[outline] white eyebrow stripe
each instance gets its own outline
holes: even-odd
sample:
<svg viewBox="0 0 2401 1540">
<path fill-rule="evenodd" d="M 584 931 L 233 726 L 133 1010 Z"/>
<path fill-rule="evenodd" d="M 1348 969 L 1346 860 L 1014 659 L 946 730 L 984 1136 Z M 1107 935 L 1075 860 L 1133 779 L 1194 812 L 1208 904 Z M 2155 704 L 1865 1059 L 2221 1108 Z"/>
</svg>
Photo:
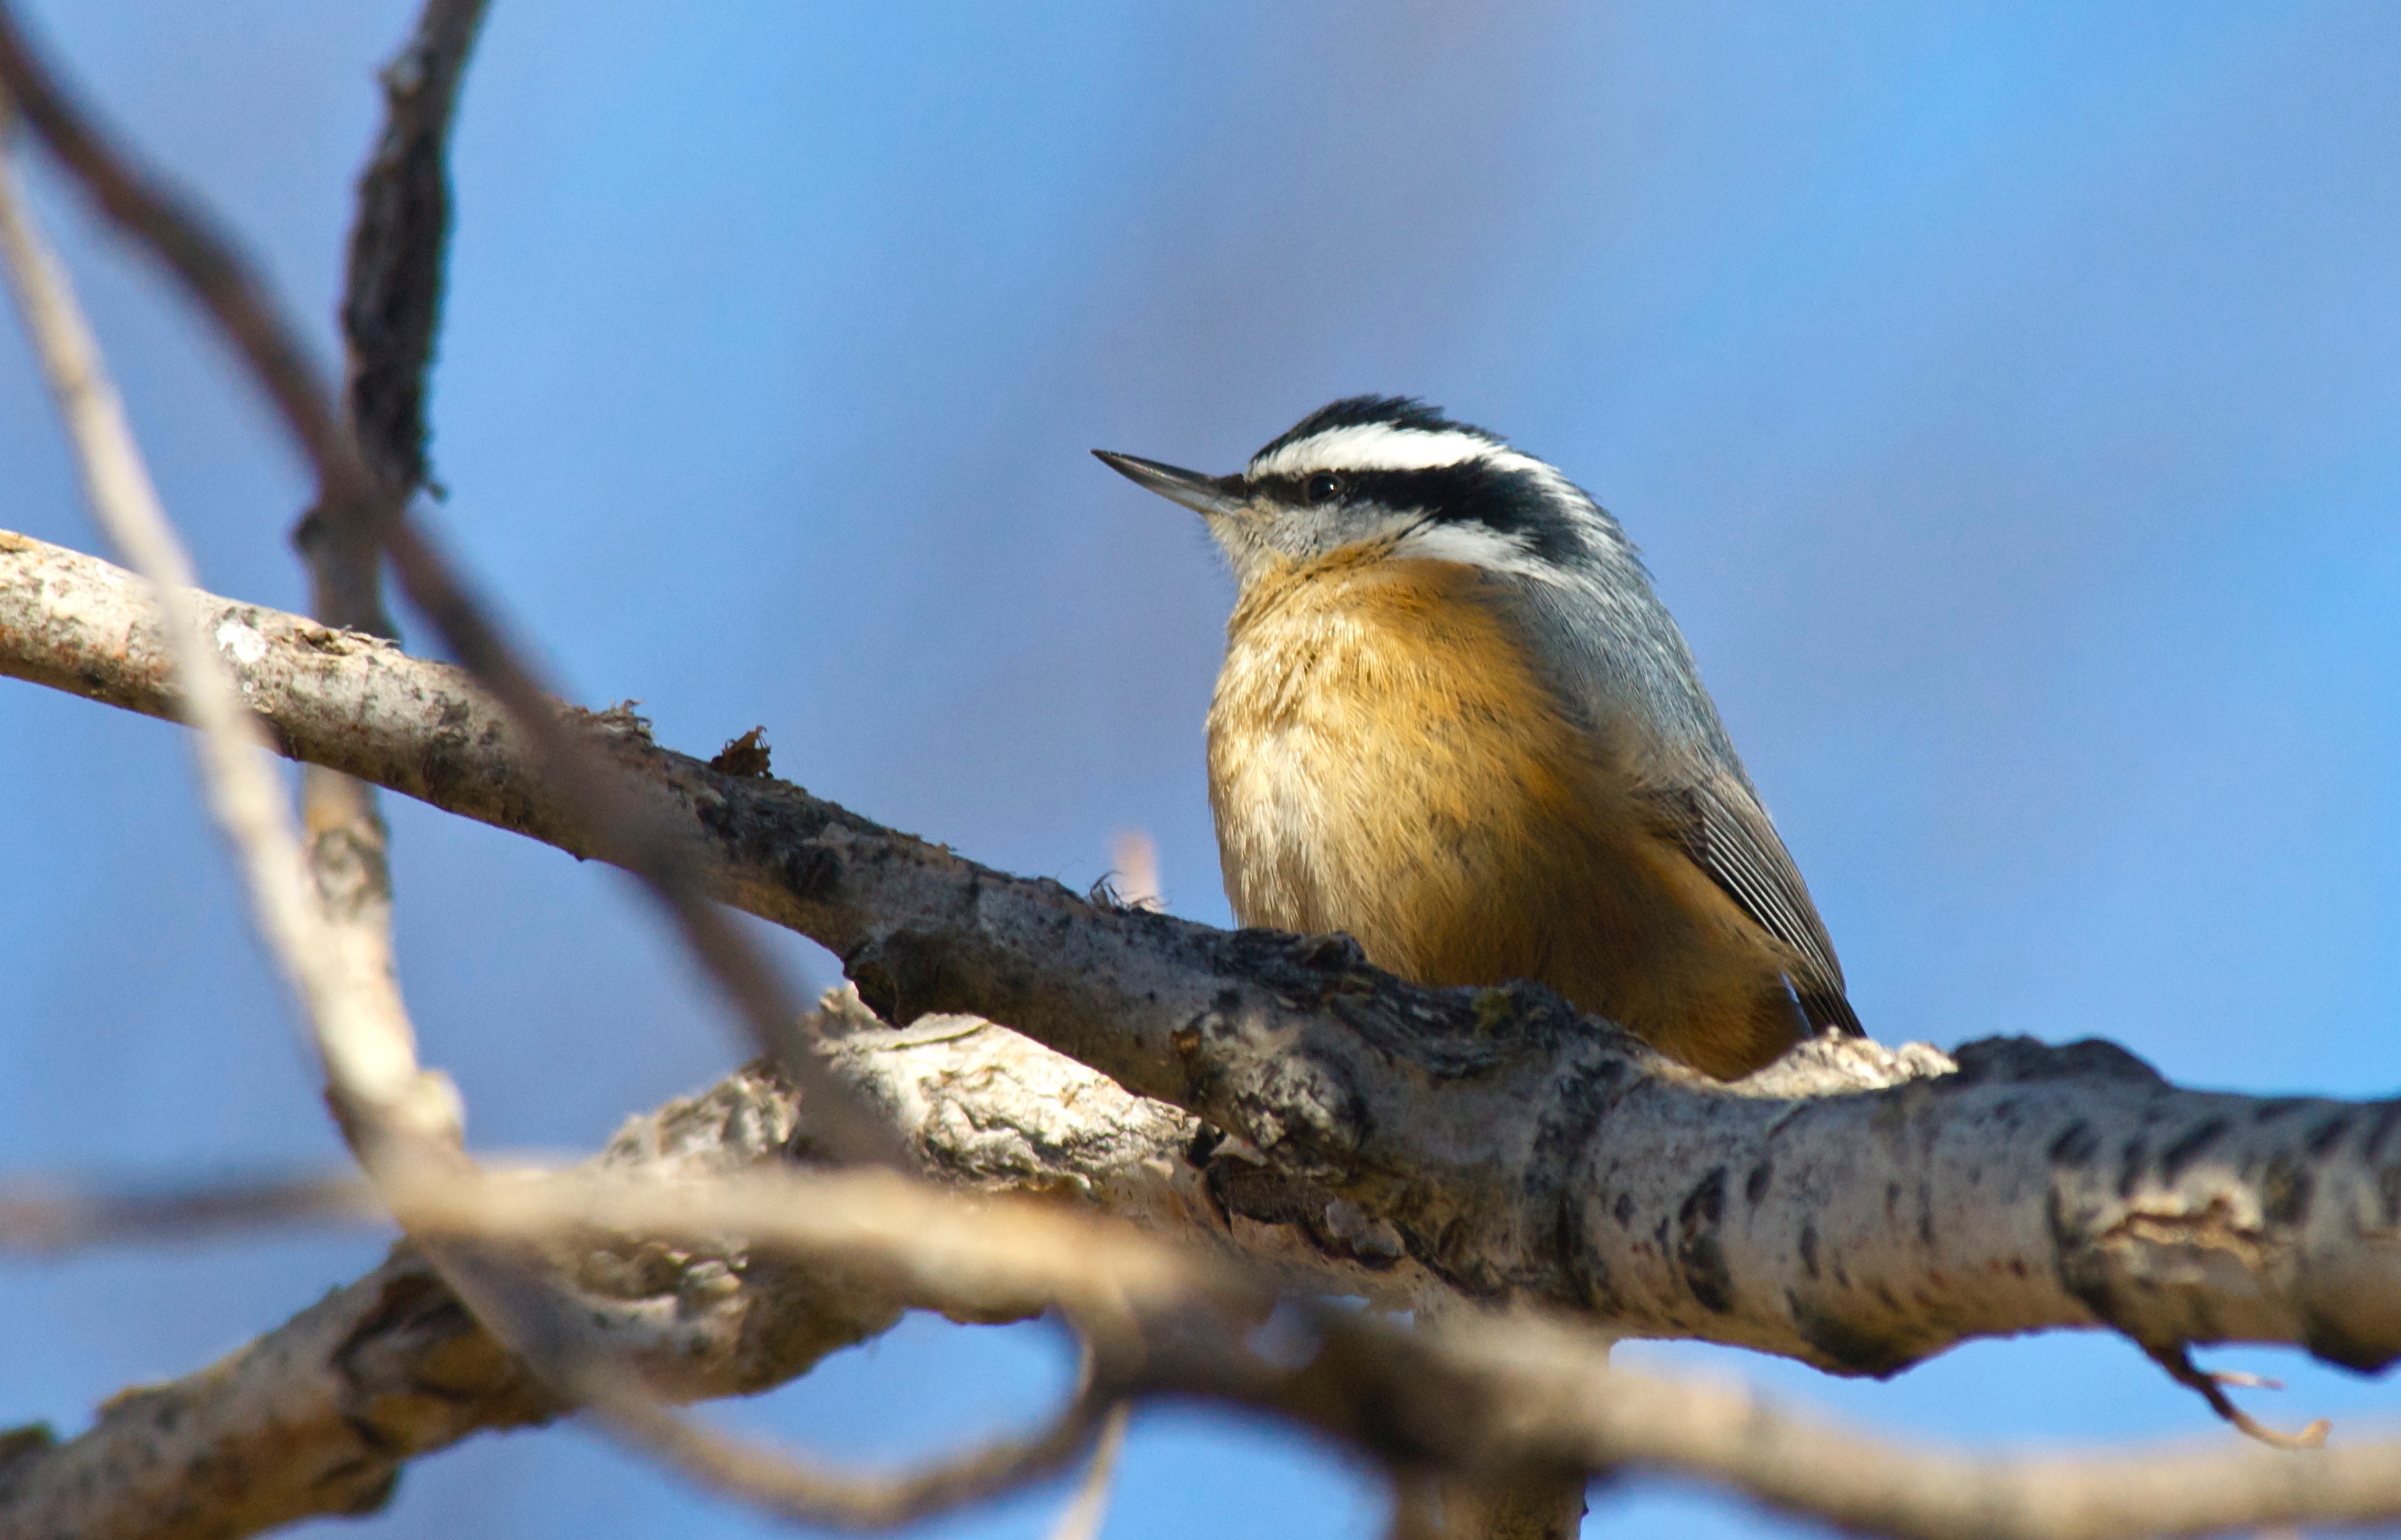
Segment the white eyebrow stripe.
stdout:
<svg viewBox="0 0 2401 1540">
<path fill-rule="evenodd" d="M 1480 434 L 1459 430 L 1430 431 L 1369 422 L 1330 429 L 1291 444 L 1251 463 L 1246 473 L 1252 476 L 1284 475 L 1324 470 L 1426 470 L 1453 465 L 1495 452 L 1500 446 Z"/>
<path fill-rule="evenodd" d="M 1579 510 L 1591 506 L 1593 500 L 1553 465 L 1512 448 L 1498 446 L 1489 455 L 1489 462 L 1497 469 L 1526 473 L 1533 477 L 1564 507 Z"/>
</svg>

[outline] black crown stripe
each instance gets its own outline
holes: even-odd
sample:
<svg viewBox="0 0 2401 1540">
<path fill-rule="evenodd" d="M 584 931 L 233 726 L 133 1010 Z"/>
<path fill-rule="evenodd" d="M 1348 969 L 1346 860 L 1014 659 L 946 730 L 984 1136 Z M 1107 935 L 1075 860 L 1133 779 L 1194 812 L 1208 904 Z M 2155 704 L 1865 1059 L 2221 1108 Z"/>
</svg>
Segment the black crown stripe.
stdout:
<svg viewBox="0 0 2401 1540">
<path fill-rule="evenodd" d="M 1360 395 L 1339 400 L 1322 407 L 1261 448 L 1253 457 L 1254 462 L 1316 435 L 1339 429 L 1373 425 L 1431 432 L 1455 431 L 1475 434 L 1499 446 L 1503 441 L 1488 430 L 1447 418 L 1441 409 L 1414 397 Z"/>
</svg>

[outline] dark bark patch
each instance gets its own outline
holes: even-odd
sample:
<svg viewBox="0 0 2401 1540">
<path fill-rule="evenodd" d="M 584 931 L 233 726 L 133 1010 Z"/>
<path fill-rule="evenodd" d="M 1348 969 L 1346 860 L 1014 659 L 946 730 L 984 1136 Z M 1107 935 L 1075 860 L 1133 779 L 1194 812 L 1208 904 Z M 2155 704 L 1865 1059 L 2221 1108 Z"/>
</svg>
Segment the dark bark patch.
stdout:
<svg viewBox="0 0 2401 1540">
<path fill-rule="evenodd" d="M 1820 1277 L 1818 1255 L 1818 1235 L 1813 1220 L 1804 1220 L 1799 1242 L 1799 1252 L 1804 1272 L 1810 1280 L 1815 1281 Z"/>
<path fill-rule="evenodd" d="M 1795 1329 L 1825 1360 L 1823 1367 L 1835 1373 L 1852 1376 L 1885 1378 L 1909 1366 L 1920 1356 L 1894 1336 L 1831 1312 L 1819 1310 L 1788 1294 Z"/>
<path fill-rule="evenodd" d="M 1365 954 L 1358 942 L 1346 933 L 1338 932 L 1303 938 L 1299 960 L 1304 967 L 1338 974 L 1367 966 Z"/>
<path fill-rule="evenodd" d="M 2401 1342 L 2364 1337 L 2343 1322 L 2315 1311 L 2308 1311 L 2303 1317 L 2302 1345 L 2318 1359 L 2361 1373 L 2379 1373 L 2401 1356 Z"/>
<path fill-rule="evenodd" d="M 1772 1179 L 1772 1162 L 1763 1161 L 1749 1170 L 1745 1182 L 1745 1200 L 1754 1207 L 1763 1201 L 1769 1189 Z"/>
<path fill-rule="evenodd" d="M 2363 1146 L 2364 1158 L 2370 1163 L 2380 1161 L 2384 1146 L 2396 1125 L 2401 1125 L 2401 1101 L 2389 1101 L 2378 1104 L 2378 1112 Z"/>
<path fill-rule="evenodd" d="M 1337 1255 L 1351 1255 L 1347 1243 L 1331 1243 L 1321 1233 L 1326 1199 L 1322 1191 L 1269 1167 L 1257 1165 L 1245 1159 L 1210 1161 L 1205 1173 L 1208 1193 L 1220 1214 L 1238 1215 L 1258 1223 L 1291 1228 L 1310 1236 L 1322 1249 L 1331 1248 Z"/>
<path fill-rule="evenodd" d="M 2226 1119 L 2213 1117 L 2196 1125 L 2165 1147 L 2161 1153 L 2161 1175 L 2168 1184 L 2177 1181 L 2188 1166 L 2230 1129 Z"/>
<path fill-rule="evenodd" d="M 785 888 L 794 898 L 810 903 L 824 902 L 838 893 L 844 877 L 844 866 L 839 857 L 821 845 L 810 844 L 792 849 L 782 858 L 781 872 Z"/>
<path fill-rule="evenodd" d="M 1680 1205 L 1675 1259 L 1685 1284 L 1698 1302 L 1714 1313 L 1724 1314 L 1732 1309 L 1733 1283 L 1718 1235 L 1722 1220 L 1726 1170 L 1722 1165 L 1713 1168 Z"/>
<path fill-rule="evenodd" d="M 2297 1227 L 2307 1219 L 2313 1193 L 2313 1179 L 2304 1161 L 2287 1152 L 2271 1161 L 2262 1179 L 2262 1214 L 2269 1224 L 2282 1228 Z"/>
<path fill-rule="evenodd" d="M 899 1028 L 952 1003 L 954 981 L 949 976 L 945 949 L 940 940 L 905 930 L 871 941 L 843 959 L 844 972 L 856 986 L 862 1001 L 883 1020 Z"/>
<path fill-rule="evenodd" d="M 2146 1140 L 2138 1136 L 2120 1148 L 2120 1167 L 2116 1184 L 2117 1194 L 2120 1199 L 2130 1198 L 2139 1184 L 2144 1172 L 2148 1152 Z"/>
<path fill-rule="evenodd" d="M 2085 1304 L 2098 1320 L 2113 1324 L 2117 1315 L 2115 1301 L 2107 1285 L 2106 1269 L 2096 1264 L 2093 1251 L 2081 1229 L 2069 1216 L 2056 1188 L 2046 1199 L 2045 1220 L 2053 1250 L 2055 1273 L 2064 1290 Z"/>
<path fill-rule="evenodd" d="M 2142 1059 L 2116 1043 L 2094 1038 L 2054 1046 L 2025 1036 L 1978 1040 L 1961 1044 L 1953 1054 L 1959 1067 L 1956 1083 L 1965 1085 L 1989 1082 L 2027 1083 L 2082 1078 L 2130 1080 L 2165 1085 L 2158 1071 Z"/>
<path fill-rule="evenodd" d="M 2080 1120 L 2070 1124 L 2052 1142 L 2046 1152 L 2051 1165 L 2078 1170 L 2087 1165 L 2099 1148 L 2099 1139 L 2087 1124 Z"/>
<path fill-rule="evenodd" d="M 2312 1156 L 2324 1158 L 2351 1126 L 2351 1117 L 2347 1114 L 2338 1114 L 2319 1124 L 2305 1137 L 2304 1147 Z"/>
</svg>

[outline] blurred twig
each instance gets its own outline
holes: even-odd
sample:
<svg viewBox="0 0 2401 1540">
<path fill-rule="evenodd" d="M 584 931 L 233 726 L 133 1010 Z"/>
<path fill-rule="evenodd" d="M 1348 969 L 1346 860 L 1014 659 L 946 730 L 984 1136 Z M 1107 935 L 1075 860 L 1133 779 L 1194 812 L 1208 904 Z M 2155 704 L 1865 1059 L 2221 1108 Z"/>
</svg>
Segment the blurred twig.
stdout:
<svg viewBox="0 0 2401 1540">
<path fill-rule="evenodd" d="M 1128 829 L 1117 833 L 1110 838 L 1111 873 L 1103 879 L 1103 886 L 1118 906 L 1128 908 L 1159 912 L 1165 908 L 1160 884 L 1156 844 L 1146 830 Z"/>
<path fill-rule="evenodd" d="M 560 715 L 558 702 L 422 528 L 407 517 L 402 490 L 380 483 L 363 457 L 318 367 L 255 274 L 210 220 L 110 143 L 34 56 L 10 7 L 0 3 L 0 82 L 17 101 L 28 124 L 112 221 L 162 262 L 223 333 L 275 408 L 318 478 L 318 516 L 338 526 L 371 532 L 391 561 L 404 591 L 459 659 L 508 711 L 596 848 L 647 884 L 763 1049 L 782 1056 L 796 1083 L 826 1103 L 822 1138 L 829 1156 L 889 1163 L 896 1146 L 882 1122 L 854 1104 L 799 1034 L 799 1005 L 769 961 L 703 893 L 688 844 L 655 818 Z"/>
<path fill-rule="evenodd" d="M 0 154 L 0 255 L 72 441 L 94 518 L 145 580 L 159 609 L 208 802 L 242 871 L 257 922 L 302 1003 L 337 1108 L 346 1117 L 398 1138 L 455 1143 L 459 1109 L 446 1083 L 417 1070 L 411 1034 L 395 1001 L 362 988 L 338 956 L 309 883 L 298 837 L 267 742 L 239 695 L 190 596 L 194 576 L 188 557 L 170 525 L 65 275 L 44 243 L 16 186 L 13 164 Z"/>
<path fill-rule="evenodd" d="M 1084 1384 L 1066 1407 L 1031 1436 L 996 1440 L 913 1471 L 881 1478 L 818 1468 L 778 1450 L 765 1449 L 726 1435 L 704 1432 L 698 1424 L 635 1397 L 603 1397 L 592 1402 L 592 1411 L 618 1435 L 716 1491 L 734 1495 L 761 1509 L 801 1522 L 861 1530 L 891 1529 L 939 1516 L 1016 1491 L 1066 1468 L 1089 1448 L 1122 1405 L 1118 1388 L 1094 1382 L 1088 1368 Z"/>
<path fill-rule="evenodd" d="M 1130 1416 L 1129 1406 L 1122 1401 L 1110 1410 L 1103 1424 L 1084 1477 L 1050 1533 L 1048 1540 L 1098 1540 L 1109 1506 L 1112 1486 Z"/>
<path fill-rule="evenodd" d="M 410 39 L 383 73 L 388 116 L 360 184 L 342 310 L 349 363 L 345 407 L 350 435 L 387 496 L 405 497 L 424 480 L 426 376 L 440 311 L 449 219 L 446 146 L 459 86 L 484 9 L 484 0 L 429 0 Z M 389 997 L 388 1015 L 405 1020 L 393 952 L 389 833 L 375 786 L 323 767 L 308 766 L 302 774 L 302 802 L 310 869 L 337 959 L 362 991 Z M 382 601 L 378 533 L 359 499 L 328 495 L 300 521 L 293 536 L 310 577 L 310 610 L 329 625 L 387 636 L 397 634 Z"/>
<path fill-rule="evenodd" d="M 359 1159 L 396 1215 L 429 1247 L 446 1281 L 504 1342 L 528 1356 L 548 1382 L 636 1441 L 756 1500 L 792 1509 L 816 1492 L 830 1513 L 967 1496 L 1038 1461 L 1072 1459 L 1096 1413 L 1063 1424 L 1025 1450 L 940 1473 L 915 1486 L 844 1485 L 794 1468 L 776 1485 L 776 1465 L 651 1405 L 623 1369 L 605 1355 L 584 1352 L 556 1329 L 560 1303 L 544 1281 L 502 1249 L 446 1244 L 433 1216 L 444 1195 L 485 1181 L 460 1148 L 460 1110 L 446 1082 L 418 1068 L 413 1034 L 394 989 L 354 968 L 356 939 L 338 939 L 311 889 L 302 848 L 265 741 L 212 641 L 202 635 L 190 561 L 168 521 L 64 274 L 41 239 L 15 187 L 13 166 L 0 154 L 0 256 L 69 429 L 96 519 L 146 580 L 161 617 L 210 803 L 240 864 L 263 934 L 300 997 L 334 1106 Z M 839 1120 L 848 1097 L 841 1089 L 821 1111 Z"/>
<path fill-rule="evenodd" d="M 496 1242 L 619 1232 L 673 1239 L 720 1236 L 872 1275 L 900 1297 L 966 1313 L 1053 1302 L 1092 1335 L 1104 1362 L 1049 1431 L 885 1482 L 816 1476 L 723 1441 L 688 1450 L 689 1466 L 781 1510 L 867 1528 L 925 1516 L 1059 1469 L 1119 1401 L 1196 1397 L 1272 1415 L 1331 1438 L 1404 1475 L 1404 1492 L 1424 1492 L 1423 1477 L 1459 1478 L 1502 1492 L 1570 1475 L 1640 1470 L 1708 1481 L 1785 1511 L 1857 1533 L 1927 1540 L 2091 1540 L 2210 1533 L 2270 1523 L 2368 1523 L 2401 1518 L 2401 1442 L 2372 1441 L 2310 1454 L 2211 1443 L 1990 1459 L 1858 1433 L 1776 1408 L 1737 1388 L 1662 1378 L 1611 1366 L 1606 1342 L 1588 1331 L 1530 1315 L 1461 1315 L 1414 1330 L 1340 1306 L 1298 1306 L 1302 1335 L 1263 1351 L 1252 1326 L 1269 1295 L 1239 1269 L 1176 1251 L 1130 1230 L 1022 1200 L 969 1207 L 884 1173 L 783 1171 L 678 1182 L 569 1172 L 475 1181 L 405 1179 L 400 1200 L 431 1233 Z M 665 1444 L 690 1436 L 680 1424 L 655 1430 Z M 1404 1500 L 1421 1528 L 1426 1505 Z"/>
<path fill-rule="evenodd" d="M 427 377 L 440 314 L 450 220 L 446 146 L 460 85 L 484 12 L 486 0 L 428 0 L 410 38 L 383 72 L 386 120 L 359 184 L 341 313 L 348 361 L 344 403 L 350 438 L 388 497 L 405 497 L 424 483 Z M 370 988 L 398 990 L 391 944 L 389 832 L 374 787 L 322 767 L 305 769 L 302 793 L 312 874 L 345 961 Z M 379 534 L 361 503 L 335 496 L 310 510 L 293 533 L 310 577 L 310 611 L 329 625 L 387 636 L 397 634 L 381 596 Z"/>
<path fill-rule="evenodd" d="M 351 1171 L 339 1174 L 177 1186 L 114 1186 L 70 1179 L 22 1179 L 0 1187 L 0 1250 L 37 1254 L 62 1252 L 114 1244 L 147 1244 L 336 1220 L 388 1222 L 389 1215 L 370 1184 Z"/>
</svg>

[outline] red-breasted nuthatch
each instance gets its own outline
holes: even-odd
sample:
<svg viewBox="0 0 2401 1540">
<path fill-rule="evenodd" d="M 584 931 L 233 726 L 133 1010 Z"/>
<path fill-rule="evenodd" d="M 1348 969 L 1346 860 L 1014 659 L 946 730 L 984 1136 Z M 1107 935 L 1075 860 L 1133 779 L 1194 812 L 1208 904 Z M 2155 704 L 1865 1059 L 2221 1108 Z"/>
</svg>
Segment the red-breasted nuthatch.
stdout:
<svg viewBox="0 0 2401 1540">
<path fill-rule="evenodd" d="M 1242 472 L 1219 478 L 1107 451 L 1096 454 L 1135 483 L 1200 513 L 1231 563 L 1239 592 L 1208 725 L 1208 776 L 1226 889 L 1239 922 L 1304 933 L 1349 932 L 1375 964 L 1429 986 L 1536 980 L 1700 1070 L 1729 1079 L 1767 1063 L 1811 1029 L 1859 1029 L 1832 947 L 1803 881 L 1735 753 L 1680 633 L 1619 524 L 1556 469 L 1412 399 L 1359 397 L 1331 403 L 1263 447 Z"/>
</svg>

